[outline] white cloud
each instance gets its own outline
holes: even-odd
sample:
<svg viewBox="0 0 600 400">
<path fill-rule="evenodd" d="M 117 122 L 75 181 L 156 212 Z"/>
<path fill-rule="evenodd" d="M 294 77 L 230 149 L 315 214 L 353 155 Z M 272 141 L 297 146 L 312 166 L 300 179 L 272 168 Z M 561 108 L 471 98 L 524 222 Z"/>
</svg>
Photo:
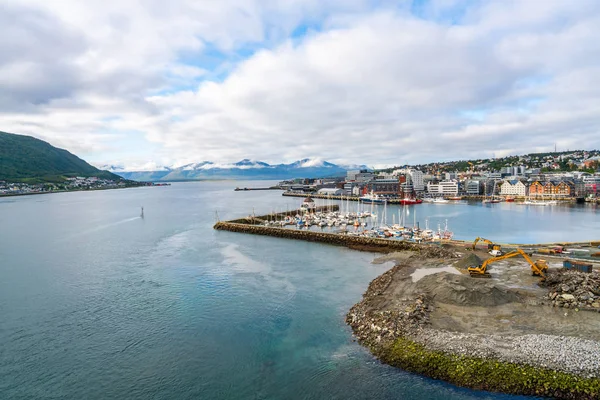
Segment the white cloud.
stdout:
<svg viewBox="0 0 600 400">
<path fill-rule="evenodd" d="M 275 163 L 313 156 L 336 162 L 392 164 L 516 153 L 553 148 L 600 147 L 600 88 L 594 84 L 600 70 L 600 3 L 590 0 L 578 2 L 548 1 L 542 2 L 437 0 L 427 4 L 419 17 L 410 14 L 408 5 L 370 9 L 367 0 L 321 2 L 314 0 L 285 2 L 271 1 L 106 1 L 102 3 L 26 1 L 7 2 L 10 17 L 3 21 L 10 38 L 0 41 L 0 55 L 0 104 L 3 110 L 1 129 L 38 136 L 92 158 L 109 157 L 114 151 L 134 162 L 151 158 L 175 164 L 208 159 L 226 163 L 249 157 Z M 114 144 L 132 132 L 142 132 L 157 150 L 147 155 Z M 322 27 L 300 39 L 289 36 L 301 23 Z M 202 63 L 215 48 L 218 53 L 213 66 Z M 254 50 L 245 60 L 237 50 L 249 48 Z M 13 39 L 19 37 L 26 46 L 15 46 Z M 213 81 L 215 70 L 226 74 Z"/>
</svg>

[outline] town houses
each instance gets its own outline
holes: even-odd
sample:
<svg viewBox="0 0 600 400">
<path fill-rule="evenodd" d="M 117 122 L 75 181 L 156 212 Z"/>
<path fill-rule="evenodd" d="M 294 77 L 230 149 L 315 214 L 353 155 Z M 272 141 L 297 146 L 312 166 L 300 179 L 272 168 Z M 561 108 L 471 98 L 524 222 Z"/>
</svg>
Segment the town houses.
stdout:
<svg viewBox="0 0 600 400">
<path fill-rule="evenodd" d="M 425 197 L 453 197 L 457 196 L 470 197 L 497 196 L 515 198 L 557 199 L 574 198 L 596 198 L 600 189 L 600 156 L 595 152 L 573 152 L 569 154 L 516 156 L 498 159 L 453 162 L 391 168 L 380 170 L 360 169 L 348 171 L 345 177 L 322 179 L 302 179 L 281 182 L 281 187 L 290 191 L 326 194 L 338 196 L 362 196 L 370 193 L 389 198 L 397 198 L 406 196 Z"/>
</svg>

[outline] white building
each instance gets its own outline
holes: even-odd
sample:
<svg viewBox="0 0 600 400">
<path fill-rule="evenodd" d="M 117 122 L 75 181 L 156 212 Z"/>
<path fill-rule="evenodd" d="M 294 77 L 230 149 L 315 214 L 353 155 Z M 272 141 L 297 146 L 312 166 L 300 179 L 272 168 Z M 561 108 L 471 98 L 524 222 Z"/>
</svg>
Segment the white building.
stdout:
<svg viewBox="0 0 600 400">
<path fill-rule="evenodd" d="M 309 196 L 303 202 L 301 206 L 301 209 L 308 212 L 314 212 L 315 208 L 316 210 L 316 205 L 313 199 Z"/>
<path fill-rule="evenodd" d="M 427 192 L 433 195 L 458 195 L 458 181 L 442 181 L 434 185 L 431 181 L 427 186 Z"/>
<path fill-rule="evenodd" d="M 335 188 L 322 188 L 317 191 L 317 194 L 322 195 L 340 196 L 345 194 L 343 189 Z"/>
<path fill-rule="evenodd" d="M 518 180 L 507 181 L 508 180 L 503 182 L 501 186 L 500 195 L 517 196 L 525 197 L 527 194 L 527 186 L 522 182 Z"/>
<path fill-rule="evenodd" d="M 411 169 L 408 173 L 411 179 L 413 187 L 415 191 L 422 191 L 425 189 L 423 176 L 423 172 L 419 170 L 415 170 Z"/>
<path fill-rule="evenodd" d="M 481 184 L 479 180 L 468 180 L 465 185 L 465 190 L 468 195 L 480 195 L 481 193 Z"/>
</svg>

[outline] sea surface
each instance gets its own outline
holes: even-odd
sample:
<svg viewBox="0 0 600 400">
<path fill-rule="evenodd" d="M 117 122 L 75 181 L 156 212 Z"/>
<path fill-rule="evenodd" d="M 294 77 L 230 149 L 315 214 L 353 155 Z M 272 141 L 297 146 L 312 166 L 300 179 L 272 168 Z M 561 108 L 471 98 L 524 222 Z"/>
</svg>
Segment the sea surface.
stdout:
<svg viewBox="0 0 600 400">
<path fill-rule="evenodd" d="M 375 255 L 319 244 L 217 231 L 212 229 L 217 214 L 222 219 L 296 208 L 303 199 L 283 197 L 279 191 L 233 192 L 235 186 L 263 186 L 269 182 L 180 182 L 171 186 L 0 198 L 0 399 L 497 399 L 513 397 L 467 390 L 382 365 L 356 343 L 344 321 L 345 312 L 360 299 L 369 282 L 391 266 L 370 264 Z M 414 208 L 423 227 L 425 216 L 433 229 L 447 221 L 457 238 L 487 237 L 493 240 L 525 242 L 555 240 L 598 239 L 599 213 L 594 206 L 531 208 L 511 204 L 419 205 Z M 402 209 L 389 207 L 389 218 Z"/>
</svg>

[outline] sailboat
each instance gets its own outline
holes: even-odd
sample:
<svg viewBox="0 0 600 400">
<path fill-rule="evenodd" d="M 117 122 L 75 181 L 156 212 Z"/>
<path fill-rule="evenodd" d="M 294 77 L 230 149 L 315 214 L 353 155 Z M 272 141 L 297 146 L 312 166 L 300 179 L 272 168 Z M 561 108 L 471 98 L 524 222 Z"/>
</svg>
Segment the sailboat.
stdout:
<svg viewBox="0 0 600 400">
<path fill-rule="evenodd" d="M 501 201 L 501 200 L 495 197 L 496 186 L 496 182 L 494 179 L 494 186 L 492 192 L 492 196 L 491 194 L 490 198 L 487 198 L 487 192 L 486 194 L 486 198 L 481 202 L 484 203 L 500 203 Z"/>
</svg>

